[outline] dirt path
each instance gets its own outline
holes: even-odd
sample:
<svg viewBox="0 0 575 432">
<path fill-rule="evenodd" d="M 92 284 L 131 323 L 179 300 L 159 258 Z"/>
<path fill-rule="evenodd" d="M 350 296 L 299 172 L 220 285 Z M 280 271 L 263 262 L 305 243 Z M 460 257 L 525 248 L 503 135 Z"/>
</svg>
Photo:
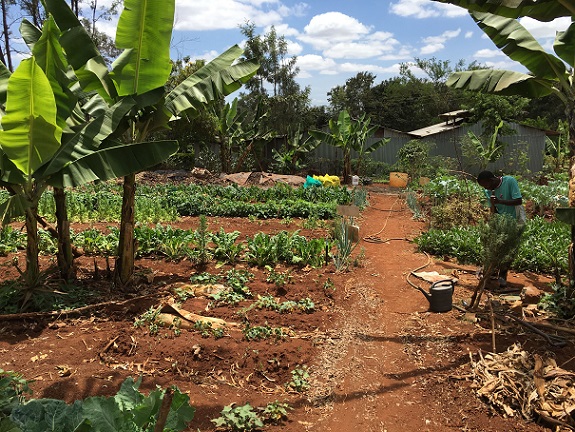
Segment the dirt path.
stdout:
<svg viewBox="0 0 575 432">
<path fill-rule="evenodd" d="M 459 319 L 461 314 L 456 311 L 440 314 L 428 312 L 428 303 L 424 296 L 406 282 L 406 275 L 427 262 L 427 256 L 417 252 L 414 244 L 406 240 L 392 240 L 388 242 L 376 243 L 361 241 L 361 247 L 365 249 L 365 267 L 354 270 L 345 287 L 344 301 L 338 309 L 340 318 L 332 336 L 324 342 L 315 376 L 317 380 L 312 391 L 312 400 L 318 405 L 305 429 L 311 431 L 434 431 L 457 430 L 544 430 L 533 424 L 518 425 L 500 417 L 493 419 L 467 386 L 447 377 L 462 374 L 460 367 L 468 362 L 469 343 L 488 351 L 490 336 L 473 325 Z M 381 239 L 411 239 L 424 229 L 424 224 L 413 220 L 411 211 L 397 195 L 371 193 L 370 206 L 359 221 L 361 237 L 376 233 Z M 441 273 L 450 273 L 451 269 L 432 263 L 425 270 L 437 270 Z M 459 287 L 456 296 L 466 296 L 466 287 Z"/>
</svg>

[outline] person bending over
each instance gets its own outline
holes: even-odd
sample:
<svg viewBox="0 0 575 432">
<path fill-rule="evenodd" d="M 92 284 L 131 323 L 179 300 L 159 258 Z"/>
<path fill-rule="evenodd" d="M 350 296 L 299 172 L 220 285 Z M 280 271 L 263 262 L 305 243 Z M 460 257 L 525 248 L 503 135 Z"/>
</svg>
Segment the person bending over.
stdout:
<svg viewBox="0 0 575 432">
<path fill-rule="evenodd" d="M 490 171 L 482 171 L 477 177 L 477 183 L 483 187 L 491 212 L 508 216 L 513 218 L 519 223 L 524 223 L 525 214 L 522 205 L 522 196 L 517 181 L 514 177 L 506 175 L 504 176 L 496 176 Z M 507 275 L 511 262 L 502 263 L 499 269 L 499 286 L 503 287 L 507 286 Z"/>
</svg>

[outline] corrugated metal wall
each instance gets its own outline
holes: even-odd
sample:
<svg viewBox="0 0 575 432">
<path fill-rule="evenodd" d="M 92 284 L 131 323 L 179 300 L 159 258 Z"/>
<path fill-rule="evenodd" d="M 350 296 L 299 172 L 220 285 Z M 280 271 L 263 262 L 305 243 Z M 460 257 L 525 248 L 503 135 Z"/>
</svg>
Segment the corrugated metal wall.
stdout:
<svg viewBox="0 0 575 432">
<path fill-rule="evenodd" d="M 501 137 L 501 140 L 507 144 L 502 158 L 487 168 L 493 170 L 514 171 L 522 168 L 519 155 L 523 152 L 527 152 L 526 168 L 533 173 L 542 170 L 545 145 L 545 131 L 516 124 L 509 125 L 516 130 L 518 134 Z M 423 140 L 432 144 L 431 155 L 448 157 L 461 162 L 466 171 L 478 170 L 468 166 L 464 163 L 461 153 L 461 139 L 467 135 L 467 131 L 471 131 L 478 135 L 482 133 L 481 125 L 465 125 L 449 131 L 442 132 Z M 397 161 L 397 154 L 400 148 L 414 138 L 406 134 L 399 132 L 385 130 L 384 136 L 391 139 L 386 145 L 367 156 L 375 161 L 393 164 Z M 342 160 L 342 151 L 326 144 L 322 144 L 309 156 L 319 164 L 315 168 L 322 172 L 322 161 L 326 161 L 323 165 L 328 166 L 327 161 Z M 380 138 L 369 138 L 368 145 L 374 142 Z M 351 158 L 357 157 L 354 151 Z"/>
</svg>

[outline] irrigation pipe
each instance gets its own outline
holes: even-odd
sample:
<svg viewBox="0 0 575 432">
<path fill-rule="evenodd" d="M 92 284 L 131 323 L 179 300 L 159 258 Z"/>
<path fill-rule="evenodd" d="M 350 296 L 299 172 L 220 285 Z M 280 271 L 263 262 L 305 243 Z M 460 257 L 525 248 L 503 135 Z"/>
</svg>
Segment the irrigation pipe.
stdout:
<svg viewBox="0 0 575 432">
<path fill-rule="evenodd" d="M 431 257 L 427 252 L 423 252 L 426 256 L 428 259 L 426 263 L 412 270 L 407 274 L 406 279 L 407 283 L 413 287 L 414 288 L 418 290 L 421 288 L 412 282 L 410 281 L 409 277 L 416 272 L 428 266 L 431 262 Z"/>
<path fill-rule="evenodd" d="M 384 224 L 382 228 L 377 232 L 362 238 L 365 242 L 383 244 L 381 243 L 386 243 L 393 240 L 401 240 L 410 241 L 410 239 L 403 237 L 382 239 L 379 235 L 383 232 L 387 225 L 392 212 L 397 211 L 392 209 L 399 200 L 399 195 L 391 206 L 388 210 L 388 214 Z"/>
</svg>

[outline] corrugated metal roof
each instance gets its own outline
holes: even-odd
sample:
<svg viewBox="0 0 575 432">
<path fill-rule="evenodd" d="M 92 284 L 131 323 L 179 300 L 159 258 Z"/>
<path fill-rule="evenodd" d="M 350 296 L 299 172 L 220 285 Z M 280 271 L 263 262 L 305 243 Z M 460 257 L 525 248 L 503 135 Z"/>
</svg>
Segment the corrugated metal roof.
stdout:
<svg viewBox="0 0 575 432">
<path fill-rule="evenodd" d="M 451 123 L 447 124 L 444 122 L 429 126 L 409 132 L 409 134 L 417 137 L 422 138 L 426 137 L 447 131 L 453 130 L 459 128 L 461 125 L 461 123 Z"/>
</svg>

